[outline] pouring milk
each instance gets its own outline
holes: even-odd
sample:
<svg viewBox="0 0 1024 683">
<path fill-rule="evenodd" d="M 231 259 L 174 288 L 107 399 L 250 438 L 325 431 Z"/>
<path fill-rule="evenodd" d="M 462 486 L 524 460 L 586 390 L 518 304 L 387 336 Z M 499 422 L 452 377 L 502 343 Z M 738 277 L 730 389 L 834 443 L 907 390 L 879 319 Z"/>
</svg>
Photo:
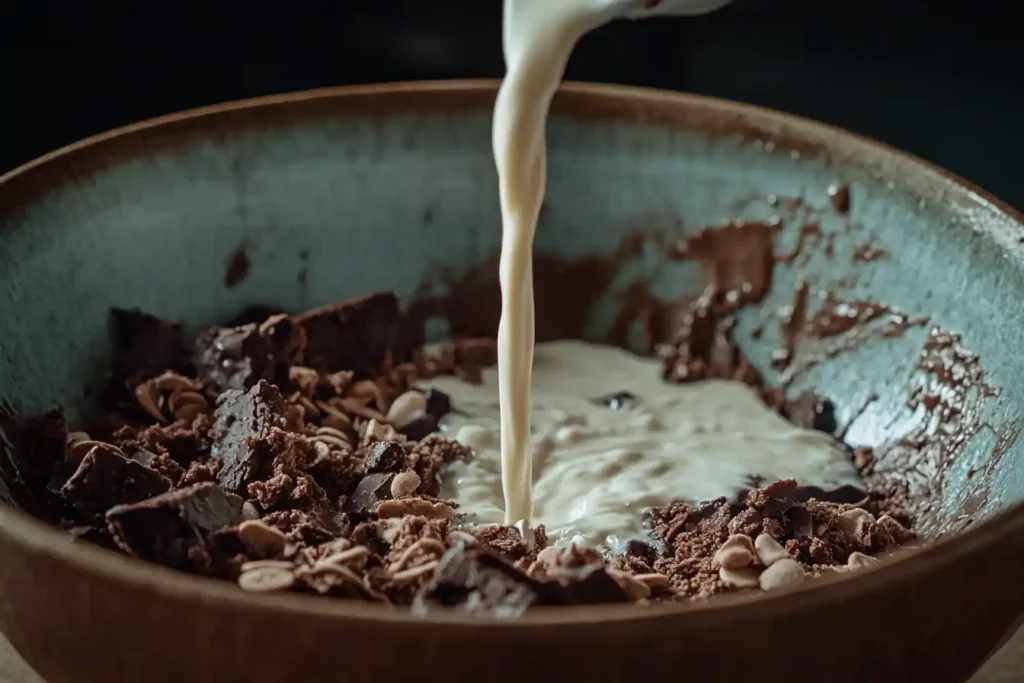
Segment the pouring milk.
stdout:
<svg viewBox="0 0 1024 683">
<path fill-rule="evenodd" d="M 531 376 L 534 353 L 534 301 L 532 265 L 532 247 L 536 224 L 544 194 L 546 157 L 545 130 L 550 102 L 562 78 L 568 58 L 578 40 L 587 32 L 618 17 L 635 18 L 671 14 L 688 15 L 704 13 L 728 4 L 728 0 L 504 0 L 503 46 L 507 71 L 496 101 L 493 128 L 493 147 L 499 178 L 503 231 L 500 271 L 502 310 L 498 334 L 501 475 L 505 502 L 505 523 L 531 520 L 533 510 L 530 411 Z"/>
</svg>

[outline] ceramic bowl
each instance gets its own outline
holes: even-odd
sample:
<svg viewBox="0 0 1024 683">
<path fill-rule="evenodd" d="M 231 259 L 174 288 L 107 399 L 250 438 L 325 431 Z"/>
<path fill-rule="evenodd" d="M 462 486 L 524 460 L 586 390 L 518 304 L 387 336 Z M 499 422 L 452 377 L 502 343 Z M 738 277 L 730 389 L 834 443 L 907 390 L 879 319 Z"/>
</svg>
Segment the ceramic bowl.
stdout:
<svg viewBox="0 0 1024 683">
<path fill-rule="evenodd" d="M 791 382 L 790 391 L 812 386 L 831 399 L 851 445 L 882 446 L 926 427 L 927 407 L 907 407 L 932 327 L 960 334 L 963 354 L 976 354 L 989 390 L 964 396 L 965 412 L 932 428 L 962 430 L 900 465 L 912 487 L 933 492 L 922 519 L 944 538 L 911 556 L 853 576 L 816 581 L 799 590 L 689 604 L 539 611 L 514 622 L 484 622 L 450 615 L 419 619 L 374 605 L 291 596 L 254 597 L 227 585 L 148 566 L 72 540 L 7 505 L 0 505 L 0 629 L 48 682 L 381 681 L 443 679 L 448 681 L 665 680 L 963 681 L 1005 635 L 1024 607 L 1024 455 L 1016 438 L 1024 402 L 1024 329 L 1018 297 L 1024 286 L 1024 224 L 1018 213 L 958 178 L 892 149 L 824 125 L 761 109 L 692 95 L 569 83 L 556 98 L 550 128 L 549 188 L 536 248 L 565 260 L 609 253 L 637 230 L 690 232 L 731 220 L 781 217 L 780 253 L 804 234 L 801 252 L 776 269 L 773 291 L 761 307 L 744 313 L 736 333 L 752 360 L 774 381 L 770 356 L 778 344 L 773 312 L 790 300 L 796 279 L 928 319 L 898 335 L 874 334 L 827 349 Z M 331 89 L 215 106 L 141 123 L 70 146 L 0 177 L 0 395 L 28 414 L 60 404 L 74 421 L 83 409 L 82 387 L 94 384 L 109 356 L 108 307 L 135 307 L 198 328 L 258 301 L 294 311 L 379 288 L 410 295 L 444 269 L 449 278 L 495 255 L 501 242 L 496 180 L 488 143 L 494 82 L 449 82 Z M 667 293 L 696 287 L 696 271 L 643 253 L 588 315 L 586 336 L 599 340 L 628 278 L 646 277 Z M 225 286 L 225 263 L 241 248 L 249 261 L 244 279 Z M 830 209 L 828 187 L 835 182 L 850 186 L 849 213 Z M 873 258 L 855 255 L 865 243 L 875 250 Z"/>
</svg>

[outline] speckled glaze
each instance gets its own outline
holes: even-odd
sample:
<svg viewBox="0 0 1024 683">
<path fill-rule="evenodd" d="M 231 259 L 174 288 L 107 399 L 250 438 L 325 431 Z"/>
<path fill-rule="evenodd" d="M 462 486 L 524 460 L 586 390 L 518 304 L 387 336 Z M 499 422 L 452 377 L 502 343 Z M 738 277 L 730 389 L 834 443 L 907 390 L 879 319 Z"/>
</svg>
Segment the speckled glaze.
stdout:
<svg viewBox="0 0 1024 683">
<path fill-rule="evenodd" d="M 133 126 L 63 149 L 0 178 L 0 394 L 28 413 L 62 404 L 74 419 L 83 406 L 81 387 L 96 380 L 108 357 L 107 308 L 133 306 L 198 327 L 259 301 L 297 310 L 380 287 L 409 294 L 441 266 L 468 267 L 496 253 L 501 225 L 488 135 L 495 83 L 455 82 L 332 89 L 212 107 Z M 702 605 L 541 611 L 515 623 L 479 623 L 449 616 L 420 621 L 376 606 L 287 596 L 256 598 L 224 585 L 142 565 L 79 543 L 0 503 L 0 629 L 49 683 L 347 681 L 422 680 L 425 671 L 443 671 L 445 681 L 618 680 L 638 676 L 660 681 L 699 680 L 964 681 L 1022 613 L 1024 588 L 1018 579 L 1024 559 L 1024 442 L 1014 444 L 990 467 L 996 435 L 983 429 L 948 472 L 939 507 L 952 525 L 985 472 L 987 492 L 968 532 L 853 579 L 822 580 L 805 589 L 758 598 L 728 597 Z M 891 256 L 865 265 L 814 255 L 798 268 L 780 269 L 765 312 L 786 304 L 798 275 L 833 281 L 857 271 L 850 288 L 960 333 L 1002 394 L 983 405 L 985 423 L 1011 425 L 1024 408 L 1024 374 L 1017 349 L 1024 347 L 1018 292 L 1024 291 L 1024 224 L 1017 213 L 962 181 L 905 155 L 826 126 L 747 106 L 670 93 L 575 83 L 557 97 L 550 131 L 549 194 L 537 240 L 538 249 L 569 257 L 610 252 L 624 236 L 639 229 L 696 229 L 736 218 L 763 219 L 776 211 L 764 197 L 799 197 L 824 210 L 831 181 L 851 184 L 853 200 L 849 219 L 821 210 L 821 225 L 848 220 Z M 874 342 L 810 370 L 792 387 L 819 386 L 836 402 L 841 423 L 855 416 L 869 394 L 880 396 L 853 422 L 846 439 L 856 445 L 877 445 L 894 435 L 906 401 L 906 378 L 928 331 L 921 327 L 900 338 Z M 739 335 L 754 361 L 767 371 L 775 332 L 752 341 L 757 311 L 741 321 Z M 691 290 L 698 274 L 685 264 L 659 270 L 658 290 Z M 241 246 L 249 259 L 249 274 L 235 287 L 224 287 L 224 263 Z M 615 310 L 611 294 L 592 316 L 591 337 L 598 338 Z M 652 259 L 639 259 L 633 274 L 655 269 Z M 800 222 L 790 221 L 784 238 L 794 238 Z"/>
</svg>

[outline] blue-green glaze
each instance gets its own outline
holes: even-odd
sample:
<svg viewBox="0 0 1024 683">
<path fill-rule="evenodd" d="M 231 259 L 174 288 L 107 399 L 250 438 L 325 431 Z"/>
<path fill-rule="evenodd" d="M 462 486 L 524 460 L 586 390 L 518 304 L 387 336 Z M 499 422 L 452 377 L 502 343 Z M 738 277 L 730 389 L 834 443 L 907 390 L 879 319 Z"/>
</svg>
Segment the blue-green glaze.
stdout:
<svg viewBox="0 0 1024 683">
<path fill-rule="evenodd" d="M 489 145 L 490 115 L 486 95 L 467 103 L 418 108 L 413 101 L 392 114 L 312 106 L 301 115 L 249 116 L 213 113 L 154 136 L 143 131 L 89 145 L 14 175 L 0 186 L 0 394 L 28 414 L 60 404 L 74 421 L 82 405 L 82 387 L 97 382 L 109 357 L 108 308 L 132 306 L 197 327 L 229 317 L 247 303 L 264 302 L 294 311 L 372 290 L 392 288 L 407 296 L 441 266 L 468 267 L 496 253 L 501 240 L 496 181 Z M 814 278 L 822 289 L 856 272 L 846 296 L 876 299 L 963 335 L 965 347 L 977 353 L 1001 397 L 987 401 L 984 420 L 997 428 L 1016 417 L 1024 404 L 1018 349 L 1024 347 L 1018 292 L 1024 291 L 1019 222 L 1002 209 L 929 169 L 807 123 L 821 141 L 817 148 L 795 148 L 772 114 L 746 109 L 743 122 L 713 129 L 697 119 L 646 123 L 612 111 L 590 118 L 586 103 L 569 102 L 550 122 L 548 198 L 536 249 L 567 257 L 611 252 L 624 236 L 641 229 L 693 231 L 735 219 L 787 218 L 779 244 L 793 244 L 803 219 L 818 221 L 826 232 L 850 224 L 836 239 L 832 260 L 819 247 L 806 266 L 776 268 L 775 288 L 761 310 L 744 315 L 739 334 L 748 353 L 770 378 L 769 354 L 779 345 L 774 322 L 759 341 L 750 339 L 750 329 L 789 301 L 797 275 Z M 815 387 L 837 403 L 840 424 L 854 416 L 870 394 L 878 395 L 847 432 L 853 445 L 879 445 L 907 429 L 895 416 L 906 412 L 907 378 L 928 330 L 925 325 L 897 339 L 874 341 L 810 370 L 792 388 Z M 994 434 L 981 432 L 948 475 L 943 506 L 952 517 L 967 495 L 967 473 L 982 466 L 993 452 Z M 984 514 L 1024 498 L 1021 442 L 1001 459 Z M 693 264 L 666 265 L 654 288 L 665 293 L 692 291 L 698 280 Z M 235 288 L 224 286 L 224 261 L 242 245 L 251 263 L 250 275 Z M 829 207 L 827 187 L 835 181 L 851 184 L 853 210 L 844 218 Z M 888 258 L 856 266 L 849 257 L 852 244 L 866 241 L 889 252 Z M 618 303 L 612 294 L 595 310 L 590 336 L 600 338 Z M 781 211 L 764 200 L 769 195 L 803 198 L 813 210 Z M 650 254 L 624 270 L 619 285 L 664 263 Z"/>
</svg>

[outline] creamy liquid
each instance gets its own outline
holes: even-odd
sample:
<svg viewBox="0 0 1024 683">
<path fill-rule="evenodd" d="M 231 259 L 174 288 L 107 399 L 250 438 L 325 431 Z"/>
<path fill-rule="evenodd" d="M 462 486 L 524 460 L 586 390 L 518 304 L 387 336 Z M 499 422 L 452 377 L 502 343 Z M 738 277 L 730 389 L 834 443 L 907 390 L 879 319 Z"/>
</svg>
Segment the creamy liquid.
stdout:
<svg viewBox="0 0 1024 683">
<path fill-rule="evenodd" d="M 493 128 L 493 148 L 498 173 L 503 226 L 503 235 L 499 277 L 502 291 L 502 311 L 498 334 L 498 348 L 501 443 L 501 468 L 505 507 L 504 521 L 509 524 L 531 519 L 533 512 L 530 419 L 531 372 L 534 352 L 534 301 L 532 265 L 532 248 L 537 219 L 544 195 L 546 168 L 545 127 L 550 103 L 575 44 L 588 31 L 618 16 L 648 16 L 661 13 L 698 14 L 726 4 L 729 0 L 667 0 L 659 3 L 648 0 L 505 0 L 503 44 L 507 72 L 496 101 Z"/>
<path fill-rule="evenodd" d="M 534 364 L 531 444 L 534 458 L 533 521 L 544 525 L 554 541 L 564 543 L 576 537 L 592 546 L 605 544 L 614 549 L 630 539 L 649 536 L 642 526 L 644 510 L 678 500 L 694 503 L 736 494 L 749 486 L 749 475 L 759 475 L 766 481 L 794 478 L 804 485 L 830 490 L 846 485 L 862 486 L 851 460 L 828 434 L 796 427 L 773 411 L 745 384 L 720 379 L 674 386 L 661 380 L 661 361 L 639 357 L 618 348 L 567 341 L 538 344 Z M 499 404 L 499 370 L 485 370 L 482 385 L 471 385 L 454 378 L 437 378 L 429 383 L 449 395 L 457 412 L 441 420 L 445 434 L 475 449 L 474 459 L 450 465 L 443 478 L 442 495 L 458 502 L 469 523 L 502 524 L 505 519 L 502 491 Z M 624 391 L 637 397 L 616 410 L 596 399 Z"/>
</svg>

